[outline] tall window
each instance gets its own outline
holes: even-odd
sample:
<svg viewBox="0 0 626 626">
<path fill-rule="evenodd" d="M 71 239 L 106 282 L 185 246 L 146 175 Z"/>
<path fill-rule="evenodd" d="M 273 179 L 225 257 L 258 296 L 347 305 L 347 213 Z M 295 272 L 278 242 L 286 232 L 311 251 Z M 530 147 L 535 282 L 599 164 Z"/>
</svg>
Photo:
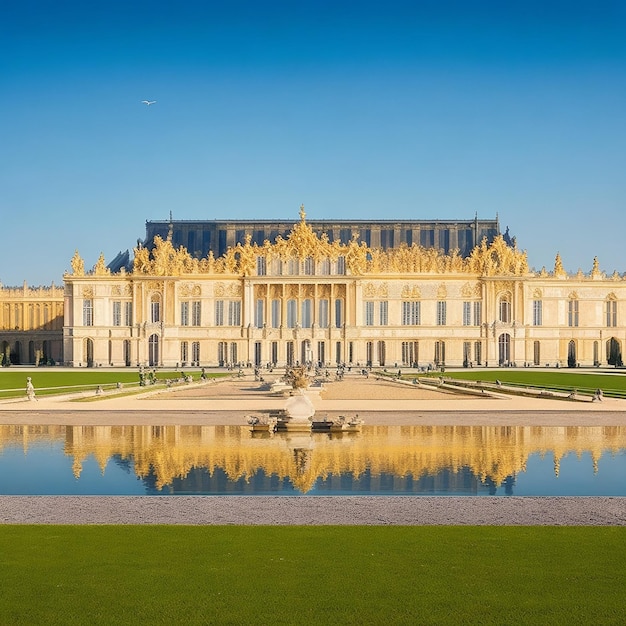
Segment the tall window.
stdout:
<svg viewBox="0 0 626 626">
<path fill-rule="evenodd" d="M 124 325 L 127 326 L 132 326 L 132 303 L 131 301 L 127 301 L 125 302 L 124 303 Z"/>
<path fill-rule="evenodd" d="M 184 326 L 188 326 L 189 324 L 189 302 L 185 301 L 181 303 L 181 325 Z"/>
<path fill-rule="evenodd" d="M 304 274 L 307 275 L 314 275 L 315 271 L 315 262 L 313 258 L 311 257 L 307 257 L 304 261 Z"/>
<path fill-rule="evenodd" d="M 321 261 L 320 266 L 320 273 L 323 275 L 329 275 L 330 273 L 330 258 L 326 258 Z"/>
<path fill-rule="evenodd" d="M 464 303 L 463 301 L 463 326 L 470 326 L 472 325 L 471 318 L 471 304 L 473 303 L 465 301 Z"/>
<path fill-rule="evenodd" d="M 346 271 L 345 258 L 344 256 L 340 256 L 337 260 L 337 274 L 340 275 L 345 275 Z"/>
<path fill-rule="evenodd" d="M 266 275 L 266 261 L 265 257 L 261 256 L 258 256 L 256 260 L 256 266 L 257 274 L 258 276 L 262 276 Z"/>
<path fill-rule="evenodd" d="M 540 365 L 541 361 L 540 348 L 540 342 L 538 341 L 534 341 L 533 346 L 533 361 L 534 365 Z"/>
<path fill-rule="evenodd" d="M 402 365 L 407 366 L 416 367 L 418 363 L 418 341 L 408 341 L 406 342 L 402 342 Z"/>
<path fill-rule="evenodd" d="M 241 326 L 241 301 L 230 301 L 228 311 L 228 326 Z"/>
<path fill-rule="evenodd" d="M 113 326 L 121 326 L 122 319 L 121 310 L 122 312 L 121 301 L 114 301 L 113 304 L 112 318 Z"/>
<path fill-rule="evenodd" d="M 474 343 L 474 360 L 479 366 L 482 362 L 482 344 L 479 340 Z"/>
<path fill-rule="evenodd" d="M 511 304 L 510 299 L 508 294 L 501 296 L 499 303 L 499 318 L 500 322 L 507 323 L 511 323 Z"/>
<path fill-rule="evenodd" d="M 445 364 L 445 341 L 435 341 L 435 348 L 434 361 L 436 365 L 441 365 Z"/>
<path fill-rule="evenodd" d="M 421 303 L 418 301 L 411 301 L 407 302 L 402 302 L 402 325 L 420 325 L 421 321 Z"/>
<path fill-rule="evenodd" d="M 201 326 L 201 301 L 192 301 L 192 315 L 191 322 L 192 326 Z"/>
<path fill-rule="evenodd" d="M 319 302 L 319 310 L 318 323 L 319 327 L 324 328 L 328 328 L 329 322 L 329 303 L 328 299 L 321 299 Z"/>
<path fill-rule="evenodd" d="M 606 323 L 607 327 L 617 327 L 617 301 L 613 299 L 606 300 Z"/>
<path fill-rule="evenodd" d="M 374 326 L 374 301 L 365 301 L 365 326 Z"/>
<path fill-rule="evenodd" d="M 308 298 L 302 301 L 301 310 L 302 308 L 301 325 L 304 328 L 311 328 L 312 324 L 312 300 Z"/>
<path fill-rule="evenodd" d="M 161 316 L 160 301 L 159 297 L 155 295 L 151 299 L 151 322 L 156 323 L 161 321 Z"/>
<path fill-rule="evenodd" d="M 579 323 L 579 301 L 576 299 L 570 299 L 568 302 L 568 327 L 578 327 Z"/>
<path fill-rule="evenodd" d="M 279 299 L 273 299 L 271 302 L 271 320 L 272 328 L 279 328 L 281 324 L 281 303 Z"/>
<path fill-rule="evenodd" d="M 380 301 L 379 306 L 379 325 L 388 325 L 388 301 Z"/>
<path fill-rule="evenodd" d="M 344 322 L 343 305 L 343 299 L 335 299 L 335 327 L 340 328 L 342 327 Z M 339 257 L 342 258 L 344 257 Z"/>
<path fill-rule="evenodd" d="M 192 361 L 196 363 L 199 363 L 200 359 L 200 342 L 196 341 L 192 343 Z"/>
<path fill-rule="evenodd" d="M 474 317 L 474 326 L 481 326 L 482 322 L 482 301 L 476 301 L 473 303 Z"/>
<path fill-rule="evenodd" d="M 264 300 L 260 298 L 256 300 L 255 307 L 255 328 L 262 328 L 264 323 Z"/>
<path fill-rule="evenodd" d="M 83 326 L 93 326 L 93 299 L 84 299 L 83 302 Z"/>
<path fill-rule="evenodd" d="M 297 321 L 297 303 L 295 299 L 289 299 L 287 302 L 287 328 L 295 328 Z"/>
<path fill-rule="evenodd" d="M 215 300 L 215 326 L 224 326 L 224 300 Z"/>
<path fill-rule="evenodd" d="M 533 326 L 542 326 L 542 300 L 533 300 Z"/>
<path fill-rule="evenodd" d="M 437 325 L 446 325 L 447 314 L 447 310 L 446 301 L 437 301 Z"/>
<path fill-rule="evenodd" d="M 187 341 L 183 341 L 182 343 L 181 341 L 181 351 L 180 355 L 181 363 L 186 364 L 188 360 L 188 343 Z"/>
</svg>

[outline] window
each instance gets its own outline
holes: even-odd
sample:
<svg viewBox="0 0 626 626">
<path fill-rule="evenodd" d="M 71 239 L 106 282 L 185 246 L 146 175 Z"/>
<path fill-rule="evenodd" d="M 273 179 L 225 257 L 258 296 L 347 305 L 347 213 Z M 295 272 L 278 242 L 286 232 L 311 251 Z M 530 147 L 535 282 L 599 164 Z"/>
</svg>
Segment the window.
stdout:
<svg viewBox="0 0 626 626">
<path fill-rule="evenodd" d="M 540 350 L 540 342 L 538 341 L 534 341 L 533 348 L 533 361 L 534 365 L 540 365 L 541 361 Z"/>
<path fill-rule="evenodd" d="M 343 299 L 335 299 L 335 327 L 340 329 L 343 325 Z"/>
<path fill-rule="evenodd" d="M 462 322 L 463 326 L 471 326 L 471 302 L 463 302 L 463 320 Z"/>
<path fill-rule="evenodd" d="M 330 273 L 330 258 L 326 258 L 321 261 L 320 268 L 320 273 L 323 275 L 329 275 Z"/>
<path fill-rule="evenodd" d="M 215 326 L 224 326 L 224 300 L 216 300 L 215 303 Z"/>
<path fill-rule="evenodd" d="M 418 341 L 409 341 L 407 342 L 402 342 L 402 362 L 403 366 L 417 367 L 418 363 Z"/>
<path fill-rule="evenodd" d="M 271 303 L 272 328 L 279 328 L 281 324 L 281 302 L 277 299 L 273 299 Z"/>
<path fill-rule="evenodd" d="M 324 328 L 328 328 L 329 322 L 329 302 L 326 298 L 319 301 L 319 312 L 318 323 L 319 327 Z"/>
<path fill-rule="evenodd" d="M 421 321 L 421 303 L 418 301 L 411 301 L 407 302 L 402 302 L 402 325 L 420 325 Z"/>
<path fill-rule="evenodd" d="M 379 304 L 379 325 L 388 325 L 388 301 L 381 301 Z"/>
<path fill-rule="evenodd" d="M 474 360 L 479 366 L 482 362 L 482 344 L 479 340 L 474 343 Z"/>
<path fill-rule="evenodd" d="M 83 301 L 83 326 L 93 326 L 93 300 L 87 299 Z"/>
<path fill-rule="evenodd" d="M 340 256 L 337 260 L 337 274 L 340 275 L 345 275 L 346 271 L 345 258 L 344 256 Z"/>
<path fill-rule="evenodd" d="M 112 322 L 113 326 L 121 326 L 121 311 L 122 309 L 120 301 L 113 301 L 113 309 Z"/>
<path fill-rule="evenodd" d="M 297 321 L 297 303 L 295 299 L 289 299 L 287 302 L 287 328 L 295 328 Z"/>
<path fill-rule="evenodd" d="M 312 299 L 304 299 L 302 305 L 301 326 L 304 328 L 311 328 L 312 324 Z"/>
<path fill-rule="evenodd" d="M 161 321 L 160 304 L 160 300 L 158 296 L 153 296 L 151 300 L 151 323 L 157 323 Z"/>
<path fill-rule="evenodd" d="M 255 306 L 255 328 L 263 328 L 264 322 L 264 303 L 263 299 L 257 299 Z"/>
<path fill-rule="evenodd" d="M 533 326 L 542 326 L 542 300 L 533 300 Z"/>
<path fill-rule="evenodd" d="M 474 326 L 480 326 L 482 323 L 482 303 L 483 302 L 477 301 L 473 303 L 474 317 Z"/>
<path fill-rule="evenodd" d="M 290 275 L 298 275 L 299 273 L 299 260 L 297 259 L 289 259 L 287 263 L 287 274 Z"/>
<path fill-rule="evenodd" d="M 436 365 L 445 365 L 445 341 L 435 341 L 435 348 L 434 361 Z"/>
<path fill-rule="evenodd" d="M 307 257 L 304 261 L 304 274 L 307 275 L 314 275 L 315 271 L 315 262 L 313 258 L 311 257 Z"/>
<path fill-rule="evenodd" d="M 182 343 L 181 341 L 181 348 L 180 359 L 182 364 L 186 364 L 188 360 L 188 343 L 187 341 L 183 341 Z"/>
<path fill-rule="evenodd" d="M 511 323 L 511 303 L 508 294 L 502 296 L 499 303 L 499 321 L 505 323 Z"/>
<path fill-rule="evenodd" d="M 447 305 L 446 301 L 437 301 L 437 325 L 446 325 L 447 313 Z"/>
<path fill-rule="evenodd" d="M 192 304 L 192 321 L 191 319 L 192 326 L 201 326 L 201 301 L 193 301 Z"/>
<path fill-rule="evenodd" d="M 192 361 L 196 363 L 196 364 L 199 363 L 200 359 L 200 342 L 196 341 L 192 343 Z"/>
<path fill-rule="evenodd" d="M 606 323 L 607 327 L 617 327 L 617 301 L 613 299 L 609 299 L 606 303 Z"/>
<path fill-rule="evenodd" d="M 568 327 L 578 327 L 579 323 L 579 303 L 577 299 L 570 299 L 568 302 Z"/>
<path fill-rule="evenodd" d="M 185 301 L 186 302 L 181 302 L 181 325 L 184 326 L 188 326 L 189 324 L 189 302 Z"/>
<path fill-rule="evenodd" d="M 261 256 L 258 256 L 256 260 L 256 271 L 258 276 L 265 276 L 266 274 L 266 261 L 265 257 Z"/>
<path fill-rule="evenodd" d="M 124 322 L 125 326 L 131 326 L 132 324 L 132 302 L 128 301 L 124 303 Z"/>
<path fill-rule="evenodd" d="M 374 326 L 374 301 L 365 301 L 365 326 Z"/>
<path fill-rule="evenodd" d="M 228 311 L 228 326 L 241 326 L 241 301 L 230 301 Z"/>
</svg>

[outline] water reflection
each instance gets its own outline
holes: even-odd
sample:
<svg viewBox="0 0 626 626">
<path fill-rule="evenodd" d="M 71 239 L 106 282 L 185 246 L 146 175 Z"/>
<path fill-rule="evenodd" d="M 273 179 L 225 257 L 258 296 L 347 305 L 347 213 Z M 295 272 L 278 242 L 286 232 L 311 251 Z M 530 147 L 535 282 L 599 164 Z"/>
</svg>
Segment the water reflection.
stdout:
<svg viewBox="0 0 626 626">
<path fill-rule="evenodd" d="M 283 434 L 252 436 L 247 427 L 223 426 L 0 426 L 0 476 L 11 476 L 9 450 L 21 449 L 27 459 L 36 449 L 61 447 L 63 456 L 70 462 L 74 482 L 83 480 L 86 465 L 95 459 L 102 481 L 111 470 L 111 463 L 135 481 L 139 479 L 146 493 L 312 493 L 327 494 L 346 493 L 513 494 L 520 476 L 527 472 L 529 460 L 545 474 L 541 480 L 558 478 L 567 459 L 588 459 L 585 471 L 592 476 L 598 473 L 600 459 L 626 455 L 626 427 L 503 427 L 481 426 L 364 426 L 360 434 L 333 436 L 326 434 Z M 1 493 L 10 492 L 0 483 Z"/>
</svg>

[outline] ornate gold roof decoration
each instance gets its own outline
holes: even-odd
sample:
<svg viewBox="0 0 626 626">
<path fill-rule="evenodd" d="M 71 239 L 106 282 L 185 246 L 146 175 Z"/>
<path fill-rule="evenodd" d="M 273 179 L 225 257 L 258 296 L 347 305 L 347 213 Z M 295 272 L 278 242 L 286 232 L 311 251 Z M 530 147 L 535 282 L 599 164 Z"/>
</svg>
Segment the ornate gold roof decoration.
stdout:
<svg viewBox="0 0 626 626">
<path fill-rule="evenodd" d="M 557 277 L 565 277 L 566 273 L 563 266 L 561 258 L 560 253 L 557 252 L 555 259 L 554 276 Z"/>
<path fill-rule="evenodd" d="M 84 264 L 83 260 L 79 254 L 78 250 L 76 250 L 71 260 L 72 274 L 76 276 L 85 276 Z"/>
<path fill-rule="evenodd" d="M 602 278 L 604 273 L 600 270 L 598 258 L 596 255 L 593 260 L 593 264 L 591 273 L 591 277 L 594 278 Z"/>
<path fill-rule="evenodd" d="M 300 210 L 300 220 L 285 239 L 279 235 L 273 243 L 267 240 L 260 246 L 252 241 L 251 235 L 247 235 L 244 242 L 230 248 L 222 257 L 215 259 L 211 251 L 204 259 L 196 259 L 182 246 L 175 249 L 170 239 L 154 238 L 154 247 L 150 250 L 142 246 L 134 249 L 133 273 L 154 276 L 178 276 L 188 274 L 227 274 L 235 276 L 255 276 L 260 266 L 270 271 L 277 261 L 288 261 L 299 262 L 309 259 L 316 263 L 335 263 L 343 257 L 347 275 L 387 274 L 460 273 L 488 276 L 508 275 L 519 276 L 529 273 L 526 253 L 517 249 L 516 245 L 510 246 L 500 234 L 489 245 L 485 238 L 472 252 L 468 258 L 463 258 L 456 249 L 447 254 L 438 249 L 403 244 L 396 248 L 385 250 L 368 247 L 355 232 L 347 245 L 336 240 L 331 243 L 326 232 L 318 235 L 305 220 L 304 206 Z M 77 252 L 71 262 L 75 275 L 80 275 L 80 264 L 81 260 Z M 265 263 L 258 264 L 258 258 L 265 259 Z"/>
<path fill-rule="evenodd" d="M 102 252 L 92 270 L 92 273 L 97 276 L 111 275 L 110 269 L 106 267 L 104 255 Z"/>
</svg>

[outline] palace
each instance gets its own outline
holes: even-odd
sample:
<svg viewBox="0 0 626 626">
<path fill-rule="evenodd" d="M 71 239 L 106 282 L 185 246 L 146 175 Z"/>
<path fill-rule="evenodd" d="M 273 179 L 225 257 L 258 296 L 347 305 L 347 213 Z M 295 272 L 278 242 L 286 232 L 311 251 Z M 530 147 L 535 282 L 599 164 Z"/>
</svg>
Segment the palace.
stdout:
<svg viewBox="0 0 626 626">
<path fill-rule="evenodd" d="M 554 270 L 530 271 L 526 255 L 507 234 L 500 235 L 498 220 L 461 222 L 308 222 L 302 206 L 299 221 L 289 227 L 280 222 L 147 222 L 147 240 L 136 247 L 133 258 L 123 252 L 107 266 L 102 255 L 89 272 L 77 251 L 61 288 L 17 289 L 0 288 L 0 343 L 4 364 L 58 362 L 73 366 L 187 366 L 337 364 L 394 368 L 497 365 L 578 367 L 622 364 L 622 346 L 626 338 L 626 280 L 617 273 L 606 277 L 595 258 L 590 273 L 566 274 L 557 253 Z M 165 224 L 166 230 L 149 238 Z"/>
</svg>

